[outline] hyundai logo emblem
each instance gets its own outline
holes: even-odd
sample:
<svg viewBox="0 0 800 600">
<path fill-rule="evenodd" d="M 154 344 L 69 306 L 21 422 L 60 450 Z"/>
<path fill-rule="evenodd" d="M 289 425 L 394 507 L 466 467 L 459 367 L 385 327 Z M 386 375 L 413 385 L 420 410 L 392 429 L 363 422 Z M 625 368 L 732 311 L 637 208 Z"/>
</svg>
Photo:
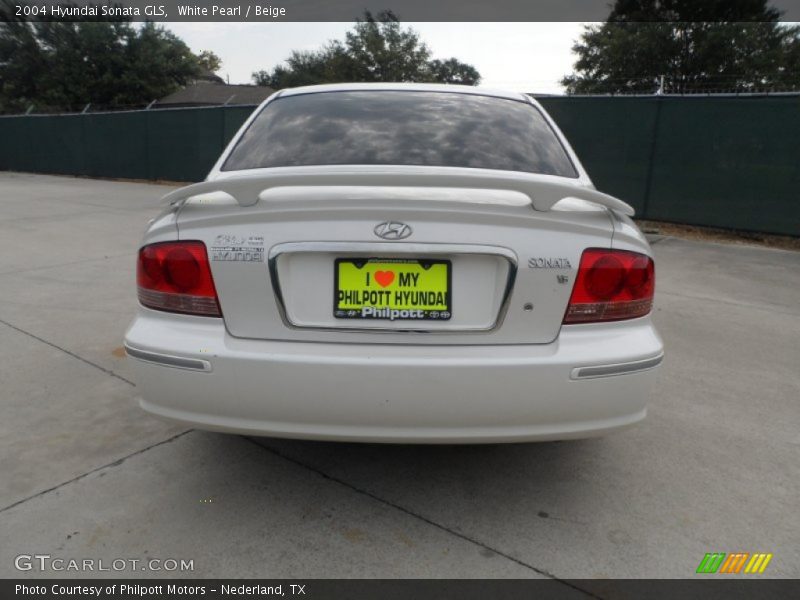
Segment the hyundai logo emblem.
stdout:
<svg viewBox="0 0 800 600">
<path fill-rule="evenodd" d="M 412 233 L 412 228 L 408 225 L 404 223 L 395 221 L 388 221 L 378 224 L 374 229 L 374 233 L 379 237 L 388 240 L 400 240 L 409 237 Z"/>
</svg>

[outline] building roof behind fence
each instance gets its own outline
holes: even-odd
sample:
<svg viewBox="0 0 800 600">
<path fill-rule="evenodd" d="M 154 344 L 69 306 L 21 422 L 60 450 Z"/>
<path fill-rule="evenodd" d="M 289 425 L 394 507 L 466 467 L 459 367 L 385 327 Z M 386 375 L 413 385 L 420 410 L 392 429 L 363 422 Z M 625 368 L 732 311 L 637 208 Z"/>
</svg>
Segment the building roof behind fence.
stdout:
<svg viewBox="0 0 800 600">
<path fill-rule="evenodd" d="M 250 85 L 230 85 L 203 81 L 199 81 L 173 93 L 157 101 L 153 107 L 203 106 L 208 105 L 239 104 L 259 104 L 275 91 L 271 87 Z"/>
</svg>

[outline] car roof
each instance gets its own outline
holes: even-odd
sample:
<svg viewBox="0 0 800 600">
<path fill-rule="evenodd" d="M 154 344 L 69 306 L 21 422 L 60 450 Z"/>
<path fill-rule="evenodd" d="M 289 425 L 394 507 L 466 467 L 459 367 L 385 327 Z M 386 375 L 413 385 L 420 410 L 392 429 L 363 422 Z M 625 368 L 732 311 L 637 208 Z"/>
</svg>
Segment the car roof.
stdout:
<svg viewBox="0 0 800 600">
<path fill-rule="evenodd" d="M 521 93 L 474 86 L 450 84 L 412 83 L 375 82 L 377 83 L 343 83 L 316 85 L 282 89 L 277 93 L 276 97 L 304 94 L 331 92 L 378 90 L 385 91 L 421 91 L 455 93 L 496 97 L 531 103 L 533 99 L 525 94 Z"/>
</svg>

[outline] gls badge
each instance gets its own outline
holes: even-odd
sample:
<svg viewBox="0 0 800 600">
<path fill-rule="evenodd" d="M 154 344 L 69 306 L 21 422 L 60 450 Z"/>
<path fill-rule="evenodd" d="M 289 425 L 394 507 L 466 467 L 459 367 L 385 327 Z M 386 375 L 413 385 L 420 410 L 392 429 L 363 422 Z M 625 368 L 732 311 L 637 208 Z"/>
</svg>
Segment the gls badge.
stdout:
<svg viewBox="0 0 800 600">
<path fill-rule="evenodd" d="M 388 240 L 400 240 L 409 237 L 412 233 L 411 227 L 405 223 L 393 221 L 387 221 L 379 224 L 374 228 L 374 233 L 379 237 Z"/>
</svg>

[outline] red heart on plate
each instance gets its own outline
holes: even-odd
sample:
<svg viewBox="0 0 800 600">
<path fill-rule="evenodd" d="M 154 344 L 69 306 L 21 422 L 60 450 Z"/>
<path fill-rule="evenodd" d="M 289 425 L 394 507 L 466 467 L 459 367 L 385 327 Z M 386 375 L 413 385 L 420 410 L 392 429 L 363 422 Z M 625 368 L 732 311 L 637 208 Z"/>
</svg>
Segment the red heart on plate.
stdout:
<svg viewBox="0 0 800 600">
<path fill-rule="evenodd" d="M 375 281 L 384 288 L 388 286 L 393 282 L 395 277 L 395 273 L 391 271 L 376 271 L 374 275 Z"/>
</svg>

